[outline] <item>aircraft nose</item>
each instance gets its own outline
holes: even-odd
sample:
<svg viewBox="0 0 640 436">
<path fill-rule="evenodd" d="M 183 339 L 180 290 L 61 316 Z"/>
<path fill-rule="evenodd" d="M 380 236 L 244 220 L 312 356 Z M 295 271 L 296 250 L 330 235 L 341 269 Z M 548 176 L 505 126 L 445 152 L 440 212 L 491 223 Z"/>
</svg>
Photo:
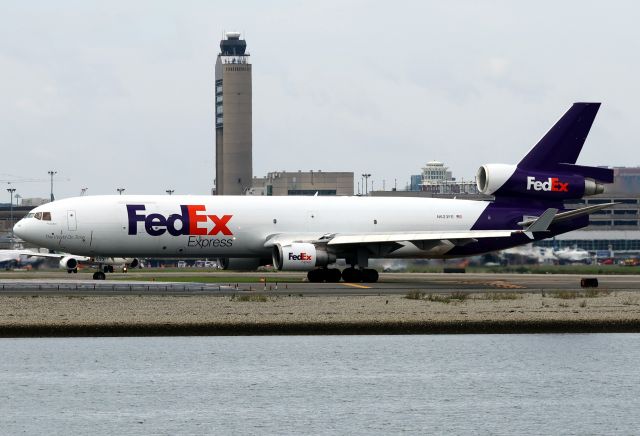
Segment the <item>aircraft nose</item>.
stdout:
<svg viewBox="0 0 640 436">
<path fill-rule="evenodd" d="M 13 230 L 13 234 L 21 238 L 22 239 L 24 239 L 26 227 L 25 223 L 26 224 L 24 219 L 21 219 L 14 225 Z"/>
</svg>

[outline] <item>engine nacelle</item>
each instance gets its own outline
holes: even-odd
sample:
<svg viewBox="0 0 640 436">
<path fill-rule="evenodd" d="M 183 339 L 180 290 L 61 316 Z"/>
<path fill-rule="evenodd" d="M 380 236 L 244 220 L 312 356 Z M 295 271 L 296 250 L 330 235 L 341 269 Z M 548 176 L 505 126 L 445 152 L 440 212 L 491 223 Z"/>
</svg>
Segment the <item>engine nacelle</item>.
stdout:
<svg viewBox="0 0 640 436">
<path fill-rule="evenodd" d="M 275 245 L 273 251 L 273 266 L 279 270 L 296 271 L 309 271 L 320 266 L 324 266 L 336 262 L 336 256 L 332 253 L 330 253 L 324 249 L 318 247 L 311 243 L 295 243 L 283 246 L 279 244 Z"/>
<path fill-rule="evenodd" d="M 485 164 L 478 169 L 476 177 L 476 183 L 479 191 L 484 194 L 488 195 L 492 195 L 505 184 L 517 170 L 517 165 L 499 164 Z"/>
<path fill-rule="evenodd" d="M 62 258 L 61 258 L 59 262 L 59 265 L 61 269 L 65 269 L 69 271 L 75 270 L 78 266 L 78 262 L 76 258 L 70 256 L 66 256 Z"/>
<path fill-rule="evenodd" d="M 520 168 L 515 165 L 497 164 L 487 164 L 480 167 L 477 173 L 476 181 L 479 191 L 488 195 L 548 198 L 561 200 L 568 199 L 577 199 L 585 196 L 598 194 L 604 192 L 604 185 L 594 180 L 578 175 L 559 172 L 537 171 L 528 170 Z"/>
</svg>

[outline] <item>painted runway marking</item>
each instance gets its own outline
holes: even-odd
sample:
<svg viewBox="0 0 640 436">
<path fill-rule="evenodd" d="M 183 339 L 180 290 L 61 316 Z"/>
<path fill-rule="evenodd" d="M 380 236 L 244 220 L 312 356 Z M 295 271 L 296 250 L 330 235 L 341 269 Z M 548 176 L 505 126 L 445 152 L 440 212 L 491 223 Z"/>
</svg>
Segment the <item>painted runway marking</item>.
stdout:
<svg viewBox="0 0 640 436">
<path fill-rule="evenodd" d="M 371 288 L 370 286 L 366 286 L 353 283 L 340 283 L 345 286 L 349 286 L 357 288 L 365 289 L 369 289 Z"/>
</svg>

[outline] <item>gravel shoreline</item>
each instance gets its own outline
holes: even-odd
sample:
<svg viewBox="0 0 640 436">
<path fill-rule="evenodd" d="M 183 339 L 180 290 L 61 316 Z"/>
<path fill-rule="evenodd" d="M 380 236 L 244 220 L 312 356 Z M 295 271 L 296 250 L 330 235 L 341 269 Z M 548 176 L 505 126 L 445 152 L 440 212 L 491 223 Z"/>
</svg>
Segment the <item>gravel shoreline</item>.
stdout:
<svg viewBox="0 0 640 436">
<path fill-rule="evenodd" d="M 457 299 L 444 296 L 416 294 L 412 300 L 401 295 L 358 296 L 276 296 L 264 294 L 236 297 L 218 295 L 160 296 L 119 295 L 109 296 L 14 296 L 0 295 L 0 337 L 130 336 L 171 335 L 263 335 L 338 334 L 425 334 L 458 333 L 640 332 L 640 295 L 635 292 L 550 293 L 503 294 L 487 293 L 460 294 Z"/>
</svg>

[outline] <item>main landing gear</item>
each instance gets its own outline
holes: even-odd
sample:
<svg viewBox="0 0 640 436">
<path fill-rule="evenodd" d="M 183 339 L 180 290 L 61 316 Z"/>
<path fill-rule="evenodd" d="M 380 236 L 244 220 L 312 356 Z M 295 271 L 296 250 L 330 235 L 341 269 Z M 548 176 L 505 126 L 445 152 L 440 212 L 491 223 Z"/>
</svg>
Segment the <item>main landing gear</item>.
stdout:
<svg viewBox="0 0 640 436">
<path fill-rule="evenodd" d="M 368 283 L 376 283 L 379 277 L 378 272 L 374 269 L 364 268 L 364 269 L 349 267 L 340 272 L 340 270 L 333 268 L 321 268 L 309 271 L 307 275 L 309 282 L 317 282 L 337 283 L 341 279 L 348 283 L 357 283 L 361 282 Z"/>
<path fill-rule="evenodd" d="M 339 282 L 341 278 L 341 274 L 340 270 L 333 268 L 320 268 L 313 270 L 309 271 L 307 275 L 309 282 L 323 282 L 334 283 Z"/>
</svg>

